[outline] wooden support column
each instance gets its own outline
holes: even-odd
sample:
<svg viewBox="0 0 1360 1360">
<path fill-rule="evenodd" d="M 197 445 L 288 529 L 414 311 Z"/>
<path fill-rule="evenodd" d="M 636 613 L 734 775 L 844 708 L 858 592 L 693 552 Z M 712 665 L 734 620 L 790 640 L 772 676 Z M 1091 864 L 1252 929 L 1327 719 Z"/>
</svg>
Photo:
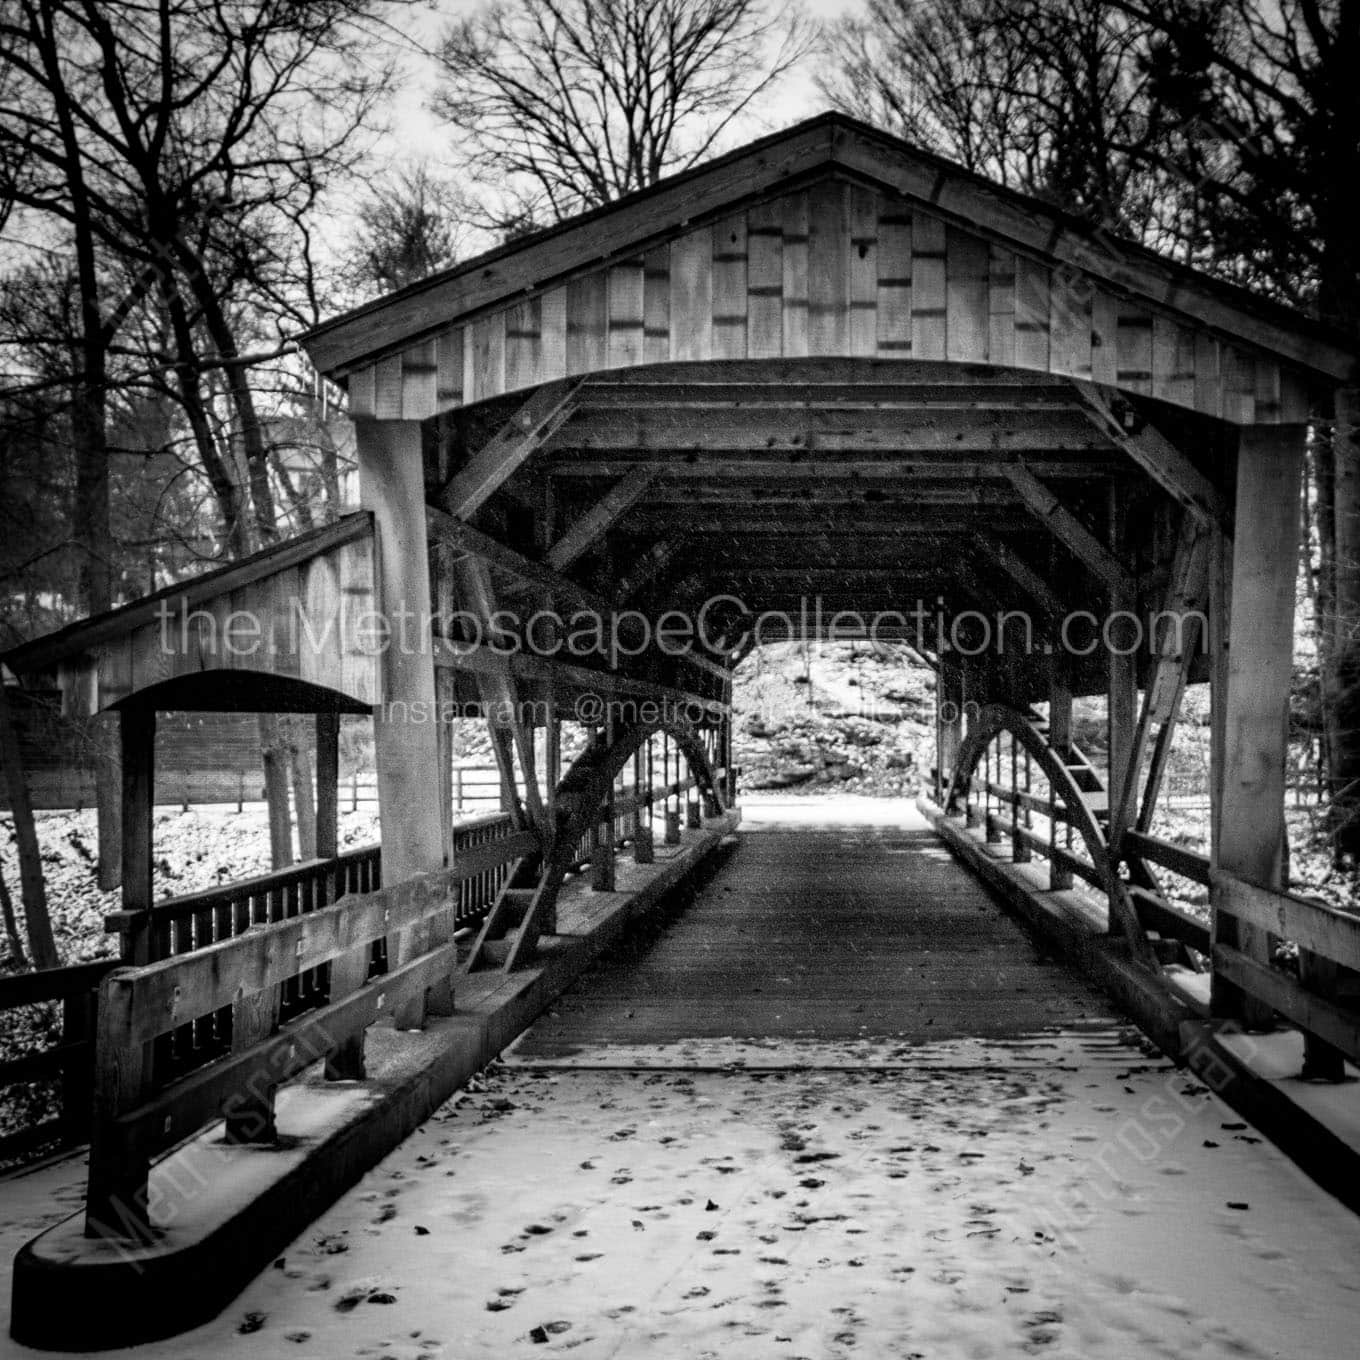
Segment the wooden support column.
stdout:
<svg viewBox="0 0 1360 1360">
<path fill-rule="evenodd" d="M 603 803 L 597 812 L 592 841 L 591 886 L 593 891 L 610 892 L 615 891 L 615 781 L 610 779 Z M 612 748 L 615 737 L 614 720 L 611 713 L 606 719 L 603 738 L 607 749 Z"/>
<path fill-rule="evenodd" d="M 316 779 L 317 857 L 324 859 L 334 859 L 338 853 L 339 736 L 340 714 L 334 711 L 318 713 L 315 720 L 316 740 Z"/>
<path fill-rule="evenodd" d="M 154 798 L 154 753 L 156 718 L 154 708 L 133 704 L 120 709 L 120 746 L 122 793 L 122 910 L 142 915 L 129 918 L 133 925 L 123 944 L 124 962 L 140 966 L 160 959 L 167 953 L 160 932 L 152 928 L 148 914 L 154 900 L 152 835 Z"/>
<path fill-rule="evenodd" d="M 1073 695 L 1064 658 L 1055 653 L 1051 659 L 1049 698 L 1049 744 L 1059 761 L 1065 765 L 1069 762 L 1072 732 Z M 1071 822 L 1060 823 L 1056 815 L 1056 798 L 1054 790 L 1049 786 L 1050 844 L 1057 845 L 1061 835 L 1064 848 L 1071 848 Z M 1049 885 L 1051 890 L 1067 890 L 1073 887 L 1073 876 L 1071 870 L 1059 864 L 1055 855 L 1049 858 Z"/>
<path fill-rule="evenodd" d="M 1299 524 L 1299 500 L 1304 447 L 1303 430 L 1289 426 L 1252 426 L 1240 432 L 1225 700 L 1223 718 L 1220 814 L 1212 857 L 1215 866 L 1263 887 L 1282 887 L 1283 819 Z M 1269 965 L 1268 934 L 1228 915 L 1216 900 L 1213 924 L 1214 943 L 1235 948 L 1262 965 Z M 1215 1015 L 1236 1018 L 1251 1027 L 1269 1027 L 1272 1008 L 1228 983 L 1215 970 L 1212 1003 Z"/>
<path fill-rule="evenodd" d="M 654 863 L 654 843 L 650 801 L 651 795 L 651 745 L 649 739 L 636 750 L 634 757 L 634 792 L 637 805 L 633 821 L 634 830 L 633 849 L 635 862 L 639 864 Z"/>
<path fill-rule="evenodd" d="M 437 711 L 432 648 L 428 627 L 432 611 L 420 424 L 412 421 L 379 421 L 361 418 L 356 423 L 361 505 L 373 513 L 381 615 L 387 622 L 388 642 L 379 656 L 380 701 L 374 708 L 374 735 L 379 803 L 383 882 L 386 887 L 443 867 L 444 840 L 440 812 L 439 744 L 435 731 Z M 388 951 L 394 967 L 410 960 L 430 946 L 428 927 L 406 930 Z M 399 1028 L 420 1027 L 425 1019 L 425 1002 L 416 999 L 394 1017 Z"/>
<path fill-rule="evenodd" d="M 1138 712 L 1137 651 L 1128 649 L 1133 640 L 1124 635 L 1133 622 L 1124 618 L 1135 611 L 1137 602 L 1131 588 L 1126 584 L 1113 586 L 1108 596 L 1110 620 L 1102 631 L 1107 648 L 1107 747 L 1109 763 L 1107 785 L 1107 795 L 1111 818 L 1115 817 L 1121 792 L 1126 786 L 1133 757 Z M 1112 555 L 1120 556 L 1126 540 L 1123 510 L 1112 487 L 1110 503 L 1110 546 Z M 1120 829 L 1110 824 L 1111 839 L 1117 839 Z"/>
<path fill-rule="evenodd" d="M 936 742 L 937 746 L 936 779 L 937 800 L 942 802 L 948 791 L 954 772 L 963 735 L 963 713 L 964 695 L 962 670 L 956 662 L 941 659 L 937 689 L 936 722 Z"/>
</svg>

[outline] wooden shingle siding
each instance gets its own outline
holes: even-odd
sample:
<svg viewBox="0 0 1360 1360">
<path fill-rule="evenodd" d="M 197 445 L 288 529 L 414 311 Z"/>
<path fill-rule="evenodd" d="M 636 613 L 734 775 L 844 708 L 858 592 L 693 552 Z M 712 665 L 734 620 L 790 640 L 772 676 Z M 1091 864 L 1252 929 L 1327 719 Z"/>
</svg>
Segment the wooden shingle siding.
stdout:
<svg viewBox="0 0 1360 1360">
<path fill-rule="evenodd" d="M 536 297 L 520 301 L 507 310 L 505 326 L 505 384 L 508 391 L 534 384 L 542 367 L 541 344 L 542 298 Z"/>
<path fill-rule="evenodd" d="M 808 197 L 808 353 L 815 355 L 848 353 L 849 341 L 849 256 L 850 252 L 848 204 L 849 186 L 832 179 L 810 189 Z"/>
<path fill-rule="evenodd" d="M 1097 288 L 1093 293 L 1091 319 L 1092 324 L 1091 377 L 1094 382 L 1109 385 L 1115 385 L 1118 363 L 1117 338 L 1117 320 L 1118 310 L 1115 298 L 1106 290 Z"/>
<path fill-rule="evenodd" d="M 989 249 L 988 292 L 988 357 L 990 362 L 1002 366 L 1013 366 L 1015 362 L 1015 286 L 1016 260 L 1014 252 L 993 244 Z"/>
<path fill-rule="evenodd" d="M 747 213 L 747 355 L 751 358 L 778 358 L 783 354 L 784 318 L 783 225 L 778 203 L 756 205 Z"/>
<path fill-rule="evenodd" d="M 608 324 L 608 362 L 610 367 L 625 367 L 638 365 L 645 361 L 644 280 L 644 264 L 641 256 L 610 267 L 608 274 Z"/>
<path fill-rule="evenodd" d="M 437 409 L 443 411 L 463 404 L 464 394 L 464 329 L 460 327 L 450 327 L 437 338 L 437 378 L 436 387 Z"/>
<path fill-rule="evenodd" d="M 1153 364 L 1153 318 L 1150 312 L 1133 304 L 1121 302 L 1117 309 L 1116 324 L 1116 383 L 1125 391 L 1150 394 L 1152 390 Z"/>
<path fill-rule="evenodd" d="M 401 356 L 401 406 L 403 419 L 421 420 L 433 417 L 438 411 L 437 383 L 438 377 L 436 341 L 430 340 L 405 351 Z"/>
<path fill-rule="evenodd" d="M 1053 371 L 1069 373 L 1074 376 L 1088 379 L 1092 376 L 1093 294 L 1085 279 L 1061 276 L 1050 289 L 1050 365 Z"/>
<path fill-rule="evenodd" d="M 474 321 L 470 327 L 471 343 L 466 352 L 470 375 L 465 368 L 465 392 L 470 390 L 473 402 L 497 395 L 505 390 L 505 331 L 507 316 L 504 310 Z"/>
<path fill-rule="evenodd" d="M 670 255 L 670 297 L 671 357 L 675 360 L 700 360 L 713 356 L 713 327 L 712 228 L 703 228 L 686 234 L 672 243 Z"/>
<path fill-rule="evenodd" d="M 643 306 L 644 328 L 644 361 L 648 363 L 665 362 L 670 358 L 670 256 L 668 247 L 659 247 L 648 252 L 644 257 L 644 291 Z"/>
<path fill-rule="evenodd" d="M 990 323 L 989 297 L 990 252 L 987 243 L 977 236 L 950 226 L 946 231 L 946 357 L 951 361 L 984 362 L 988 359 Z"/>
<path fill-rule="evenodd" d="M 912 249 L 912 215 L 910 206 L 904 201 L 886 197 L 880 201 L 877 256 L 878 270 L 877 290 L 876 351 L 886 357 L 905 357 L 911 354 Z"/>
<path fill-rule="evenodd" d="M 808 324 L 809 297 L 808 284 L 809 234 L 809 206 L 807 193 L 797 193 L 781 201 L 784 224 L 782 245 L 784 325 L 784 357 L 802 357 L 809 355 Z"/>
<path fill-rule="evenodd" d="M 944 223 L 939 218 L 916 212 L 912 225 L 912 358 L 943 360 L 946 354 L 947 297 L 946 282 L 946 235 Z"/>
<path fill-rule="evenodd" d="M 848 352 L 856 357 L 871 357 L 877 353 L 878 227 L 879 194 L 857 184 L 849 189 L 849 248 L 848 252 L 849 322 Z"/>
<path fill-rule="evenodd" d="M 745 359 L 747 351 L 747 280 L 748 268 L 747 223 L 745 213 L 716 222 L 712 231 L 713 358 Z"/>
<path fill-rule="evenodd" d="M 608 367 L 607 273 L 602 270 L 571 281 L 566 288 L 566 359 L 568 376 L 587 373 Z"/>
<path fill-rule="evenodd" d="M 670 361 L 845 357 L 918 358 L 1013 367 L 1088 380 L 1237 422 L 1299 421 L 1308 416 L 1314 382 L 1303 371 L 1284 368 L 1274 356 L 1224 339 L 1196 321 L 1120 293 L 1069 262 L 1057 266 L 1018 252 L 907 198 L 834 177 L 684 229 L 669 240 L 601 264 L 441 332 L 349 374 L 351 414 L 417 421 L 464 404 L 575 375 Z"/>
</svg>

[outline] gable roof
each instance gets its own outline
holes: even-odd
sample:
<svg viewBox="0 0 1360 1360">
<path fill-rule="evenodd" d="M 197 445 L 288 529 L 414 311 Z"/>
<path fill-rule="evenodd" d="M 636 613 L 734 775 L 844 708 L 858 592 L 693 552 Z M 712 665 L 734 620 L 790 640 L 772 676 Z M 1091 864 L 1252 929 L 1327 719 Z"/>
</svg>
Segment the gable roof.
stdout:
<svg viewBox="0 0 1360 1360">
<path fill-rule="evenodd" d="M 301 343 L 319 371 L 334 379 L 435 335 L 490 308 L 668 240 L 697 223 L 833 174 L 886 190 L 984 238 L 1061 269 L 1074 271 L 1121 294 L 1210 327 L 1224 338 L 1262 350 L 1335 381 L 1351 380 L 1356 368 L 1355 346 L 1347 337 L 1313 319 L 1104 232 L 1050 204 L 998 184 L 880 130 L 839 113 L 825 113 L 618 200 L 491 251 L 324 322 L 301 337 Z"/>
</svg>

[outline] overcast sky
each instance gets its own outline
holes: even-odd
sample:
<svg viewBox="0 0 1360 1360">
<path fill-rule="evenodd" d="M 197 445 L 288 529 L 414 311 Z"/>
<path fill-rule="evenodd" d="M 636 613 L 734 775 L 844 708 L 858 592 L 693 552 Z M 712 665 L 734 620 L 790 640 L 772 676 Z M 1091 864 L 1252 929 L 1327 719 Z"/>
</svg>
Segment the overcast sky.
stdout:
<svg viewBox="0 0 1360 1360">
<path fill-rule="evenodd" d="M 435 72 L 432 63 L 412 57 L 408 63 L 410 79 L 397 104 L 393 122 L 393 151 L 396 156 L 428 157 L 437 167 L 440 147 L 450 134 L 429 112 L 427 107 Z M 734 129 L 733 145 L 810 117 L 827 107 L 814 82 L 811 66 L 787 78 L 764 105 L 762 111 Z M 439 34 L 450 19 L 467 15 L 482 7 L 476 0 L 437 0 L 412 36 L 431 48 L 437 43 Z M 802 8 L 811 16 L 825 23 L 862 10 L 864 0 L 802 0 Z"/>
</svg>

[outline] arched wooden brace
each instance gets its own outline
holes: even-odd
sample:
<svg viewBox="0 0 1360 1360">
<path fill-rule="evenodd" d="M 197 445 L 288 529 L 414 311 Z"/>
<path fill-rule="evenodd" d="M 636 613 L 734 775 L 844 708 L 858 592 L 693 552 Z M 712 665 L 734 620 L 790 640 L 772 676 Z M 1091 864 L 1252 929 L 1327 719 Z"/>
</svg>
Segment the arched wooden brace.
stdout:
<svg viewBox="0 0 1360 1360">
<path fill-rule="evenodd" d="M 552 927 L 559 890 L 575 861 L 575 848 L 600 812 L 618 775 L 639 748 L 656 735 L 666 733 L 685 756 L 703 792 L 721 812 L 725 809 L 724 792 L 696 730 L 675 721 L 636 722 L 615 729 L 611 741 L 604 728 L 562 777 L 555 799 L 556 819 L 548 842 L 540 855 L 523 860 L 510 875 L 487 916 L 465 967 L 470 972 L 499 963 L 507 973 L 531 961 L 539 936 Z M 517 930 L 507 945 L 498 943 Z"/>
<path fill-rule="evenodd" d="M 1067 812 L 1072 825 L 1081 837 L 1108 900 L 1111 923 L 1116 924 L 1127 941 L 1133 957 L 1151 967 L 1155 965 L 1153 954 L 1136 912 L 1115 867 L 1105 835 L 1066 765 L 1039 732 L 1018 711 L 999 704 L 984 704 L 961 745 L 945 803 L 946 812 L 958 812 L 978 764 L 990 743 L 1003 734 L 1010 734 L 1030 754 L 1049 781 L 1053 796 Z"/>
</svg>

